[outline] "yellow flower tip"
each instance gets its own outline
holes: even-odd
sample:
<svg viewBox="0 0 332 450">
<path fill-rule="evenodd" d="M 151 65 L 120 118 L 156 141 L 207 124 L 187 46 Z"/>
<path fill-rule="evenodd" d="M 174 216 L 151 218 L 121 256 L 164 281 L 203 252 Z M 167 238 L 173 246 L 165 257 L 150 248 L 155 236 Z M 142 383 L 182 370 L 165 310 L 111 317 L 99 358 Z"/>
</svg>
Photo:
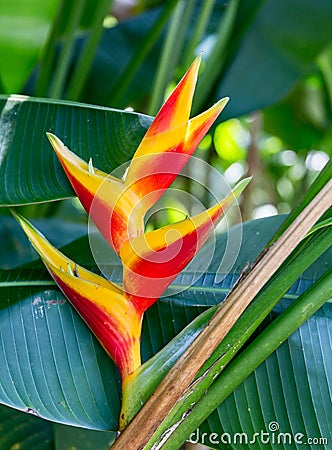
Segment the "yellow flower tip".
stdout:
<svg viewBox="0 0 332 450">
<path fill-rule="evenodd" d="M 21 215 L 12 209 L 10 209 L 11 212 L 13 216 L 17 221 L 29 239 L 31 243 L 38 253 L 40 253 L 37 243 L 37 238 L 42 239 L 44 239 L 43 235 L 26 219 Z"/>
<path fill-rule="evenodd" d="M 251 181 L 253 177 L 252 176 L 248 176 L 250 177 L 245 178 L 238 183 L 234 189 L 233 192 L 237 199 L 240 195 L 248 185 Z"/>
<path fill-rule="evenodd" d="M 100 276 L 91 272 L 75 263 L 50 244 L 47 240 L 36 228 L 20 215 L 12 211 L 14 216 L 39 254 L 54 280 L 67 298 L 94 333 L 118 367 L 123 378 L 140 366 L 140 340 L 142 315 L 128 299 L 122 289 Z"/>
<path fill-rule="evenodd" d="M 213 207 L 209 209 L 212 209 L 218 207 L 218 206 L 225 212 L 227 208 L 231 206 L 239 197 L 250 182 L 252 178 L 253 177 L 247 177 L 247 178 L 240 180 L 237 184 L 228 195 Z"/>
<path fill-rule="evenodd" d="M 221 99 L 217 102 L 216 101 L 216 106 L 217 104 L 220 109 L 221 107 L 221 111 L 223 110 L 228 103 L 230 99 L 231 98 L 227 96 Z"/>
<path fill-rule="evenodd" d="M 202 59 L 202 52 L 200 52 L 200 54 L 195 58 L 190 67 L 188 70 L 192 70 L 195 74 L 197 78 Z"/>
<path fill-rule="evenodd" d="M 68 171 L 67 175 L 73 171 L 72 167 L 80 167 L 81 170 L 88 171 L 88 163 L 87 163 L 75 154 L 67 147 L 65 145 L 57 136 L 47 131 L 46 135 L 62 165 L 65 171 Z"/>
<path fill-rule="evenodd" d="M 211 107 L 207 110 L 189 120 L 186 132 L 185 143 L 185 152 L 190 155 L 193 154 L 198 145 L 215 121 L 227 104 L 229 100 L 229 96 L 221 99 L 217 102 Z"/>
<path fill-rule="evenodd" d="M 55 135 L 54 134 L 50 132 L 46 132 L 46 135 L 48 139 L 52 146 L 53 147 L 55 147 L 59 145 L 63 145 L 62 141 Z"/>
<path fill-rule="evenodd" d="M 46 132 L 46 135 L 54 150 L 58 156 L 63 156 L 64 153 L 69 150 L 64 144 L 57 136 L 52 133 L 48 132 Z"/>
</svg>

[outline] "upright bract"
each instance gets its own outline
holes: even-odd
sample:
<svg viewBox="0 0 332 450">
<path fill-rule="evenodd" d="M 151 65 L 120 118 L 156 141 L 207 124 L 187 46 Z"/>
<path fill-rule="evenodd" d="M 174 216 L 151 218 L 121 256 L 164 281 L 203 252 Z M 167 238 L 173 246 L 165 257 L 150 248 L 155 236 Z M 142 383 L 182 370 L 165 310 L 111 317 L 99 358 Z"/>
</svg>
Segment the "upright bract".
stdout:
<svg viewBox="0 0 332 450">
<path fill-rule="evenodd" d="M 62 165 L 73 188 L 87 212 L 108 243 L 118 252 L 122 244 L 128 239 L 144 234 L 143 217 L 146 212 L 161 196 L 177 176 L 196 149 L 199 143 L 224 107 L 228 103 L 228 98 L 222 99 L 211 108 L 193 119 L 189 119 L 190 110 L 199 67 L 200 58 L 197 58 L 163 106 L 147 131 L 134 156 L 129 167 L 125 181 L 112 177 L 97 169 L 74 154 L 55 136 L 49 133 L 47 135 Z"/>
<path fill-rule="evenodd" d="M 86 162 L 70 151 L 54 134 L 47 135 L 80 201 L 108 243 L 120 256 L 123 266 L 123 288 L 116 285 L 74 263 L 53 247 L 34 227 L 17 214 L 17 219 L 41 257 L 57 284 L 94 333 L 119 368 L 125 393 L 128 377 L 133 377 L 140 364 L 140 337 L 143 312 L 156 301 L 184 267 L 191 261 L 208 238 L 228 207 L 236 200 L 250 180 L 242 180 L 224 200 L 211 208 L 183 221 L 144 234 L 144 214 L 162 195 L 182 169 L 211 125 L 227 103 L 228 99 L 222 99 L 208 110 L 189 120 L 189 116 L 200 60 L 198 57 L 165 103 L 147 131 L 131 162 L 125 180 L 117 179 L 93 167 L 92 162 Z"/>
</svg>

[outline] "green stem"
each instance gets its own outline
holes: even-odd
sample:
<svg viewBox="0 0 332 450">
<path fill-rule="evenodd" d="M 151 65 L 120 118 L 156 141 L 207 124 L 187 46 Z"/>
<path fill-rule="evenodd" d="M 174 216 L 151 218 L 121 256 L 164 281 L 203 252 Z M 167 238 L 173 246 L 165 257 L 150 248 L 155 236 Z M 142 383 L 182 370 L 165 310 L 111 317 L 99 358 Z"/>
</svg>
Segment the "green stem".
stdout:
<svg viewBox="0 0 332 450">
<path fill-rule="evenodd" d="M 211 53 L 206 60 L 206 67 L 199 80 L 197 90 L 194 101 L 193 109 L 195 114 L 202 108 L 221 72 L 226 62 L 227 50 L 233 32 L 238 10 L 240 4 L 240 0 L 231 0 L 221 20 L 218 31 L 215 45 Z"/>
<path fill-rule="evenodd" d="M 232 290 L 227 298 L 219 307 L 209 323 L 177 361 L 139 412 L 118 439 L 114 446 L 114 450 L 126 448 L 135 441 L 135 448 L 156 448 L 159 443 L 168 437 L 168 433 L 174 430 L 196 402 L 205 392 L 205 380 L 213 381 L 223 368 L 223 354 L 206 372 L 196 379 L 197 374 L 232 329 L 238 329 L 235 325 L 261 291 L 285 263 L 310 229 L 331 205 L 331 198 L 332 180 L 330 180 L 307 206 L 275 244 L 267 250 L 263 257 L 259 258 L 252 267 Z M 185 414 L 175 421 L 168 421 L 177 405 L 182 405 L 189 399 L 190 403 L 185 410 Z M 326 234 L 325 245 L 330 246 L 331 236 Z M 236 341 L 233 346 L 234 354 L 239 349 Z M 325 228 L 320 234 L 331 232 L 331 228 Z M 161 429 L 167 421 L 168 425 L 165 431 Z M 275 296 L 273 292 L 271 302 L 275 301 Z M 197 397 L 191 401 L 192 395 Z M 255 321 L 255 315 L 250 318 Z"/>
<path fill-rule="evenodd" d="M 4 85 L 2 81 L 1 74 L 0 77 L 0 94 L 5 94 L 5 89 Z"/>
<path fill-rule="evenodd" d="M 153 115 L 157 113 L 163 102 L 164 93 L 178 60 L 179 55 L 182 49 L 184 39 L 187 28 L 192 12 L 195 0 L 179 0 L 172 17 L 170 23 L 164 46 L 162 51 L 155 82 L 152 91 L 152 96 L 148 110 L 148 114 Z"/>
<path fill-rule="evenodd" d="M 76 64 L 67 89 L 65 98 L 72 100 L 79 100 L 80 97 L 85 85 L 95 54 L 103 32 L 103 22 L 105 17 L 110 10 L 113 0 L 100 0 L 97 4 L 90 30 L 89 36 L 86 41 Z"/>
<path fill-rule="evenodd" d="M 35 96 L 43 97 L 47 96 L 47 92 L 49 86 L 55 58 L 56 50 L 56 46 L 60 36 L 61 27 L 65 16 L 66 6 L 66 0 L 62 0 L 59 5 L 58 9 L 52 23 L 51 28 L 48 35 L 47 41 L 43 49 L 41 59 L 40 57 L 39 70 L 37 80 L 34 93 Z"/>
<path fill-rule="evenodd" d="M 73 0 L 73 1 L 66 29 L 64 34 L 63 41 L 56 70 L 55 69 L 54 77 L 50 89 L 50 98 L 60 98 L 63 94 L 65 84 L 69 69 L 71 57 L 75 42 L 75 34 L 78 28 L 85 3 L 85 0 Z"/>
<path fill-rule="evenodd" d="M 307 246 L 299 253 L 295 250 L 279 269 L 273 277 L 263 288 L 248 307 L 211 356 L 205 363 L 200 370 L 196 378 L 196 382 L 194 381 L 182 398 L 175 406 L 172 411 L 155 433 L 155 438 L 163 436 L 165 432 L 187 414 L 194 404 L 199 403 L 205 391 L 210 388 L 216 377 L 221 373 L 268 315 L 273 308 L 304 271 L 325 251 L 329 248 L 332 237 L 332 229 L 329 228 L 321 231 L 307 241 Z M 151 441 L 151 444 L 156 441 Z"/>
<path fill-rule="evenodd" d="M 260 292 L 238 320 L 236 324 L 229 332 L 224 339 L 201 369 L 196 378 L 204 374 L 200 384 L 196 384 L 193 390 L 188 389 L 190 393 L 184 396 L 182 402 L 177 404 L 156 433 L 161 436 L 169 427 L 178 422 L 192 404 L 198 401 L 204 392 L 213 383 L 214 379 L 232 359 L 267 316 L 282 297 L 286 297 L 286 293 L 303 272 L 329 248 L 332 237 L 332 228 L 320 230 L 320 231 L 306 239 L 306 246 L 300 253 L 296 251 L 287 259 L 274 276 Z M 129 422 L 141 407 L 141 401 L 145 402 L 173 365 L 179 356 L 177 352 L 181 349 L 181 355 L 194 339 L 193 330 L 199 331 L 207 322 L 212 313 L 216 310 L 217 306 L 209 309 L 191 323 L 165 347 L 151 359 L 141 366 L 131 386 L 128 386 L 132 394 L 130 398 L 128 396 L 127 418 Z"/>
<path fill-rule="evenodd" d="M 332 47 L 330 47 L 320 55 L 317 61 L 319 67 L 323 77 L 325 84 L 329 102 L 330 108 L 332 108 Z"/>
<path fill-rule="evenodd" d="M 294 332 L 331 298 L 332 292 L 332 269 L 331 269 L 323 276 L 303 294 L 265 329 L 259 335 L 225 370 L 216 380 L 202 398 L 192 409 L 188 417 L 179 425 L 163 447 L 164 450 L 170 450 L 179 447 L 185 440 L 211 413 L 216 408 L 269 356 L 274 351 Z"/>
<path fill-rule="evenodd" d="M 203 36 L 209 21 L 215 2 L 215 0 L 206 0 L 202 5 L 201 11 L 198 19 L 192 36 L 184 53 L 186 57 L 184 64 L 184 67 L 188 67 L 194 58 L 195 54 L 195 50 L 200 42 L 202 37 Z"/>
<path fill-rule="evenodd" d="M 163 30 L 164 26 L 175 6 L 178 0 L 169 0 L 166 4 L 162 12 L 147 35 L 144 38 L 139 49 L 134 54 L 123 74 L 113 88 L 106 100 L 106 104 L 111 104 L 112 106 L 116 106 L 123 96 L 127 88 L 138 69 L 146 57 Z"/>
<path fill-rule="evenodd" d="M 222 364 L 223 368 L 231 359 L 233 353 L 229 359 L 227 356 L 227 344 L 236 342 L 237 350 L 244 344 L 268 315 L 279 301 L 307 268 L 330 247 L 330 243 L 332 239 L 332 228 L 328 229 L 324 229 L 309 238 L 306 239 L 305 247 L 302 243 L 298 244 L 301 249 L 299 252 L 297 247 L 286 260 L 267 284 L 261 290 L 239 320 L 234 330 L 231 330 L 225 340 L 204 365 L 200 371 L 198 376 L 211 366 L 211 362 L 215 362 L 217 359 L 222 358 Z"/>
</svg>

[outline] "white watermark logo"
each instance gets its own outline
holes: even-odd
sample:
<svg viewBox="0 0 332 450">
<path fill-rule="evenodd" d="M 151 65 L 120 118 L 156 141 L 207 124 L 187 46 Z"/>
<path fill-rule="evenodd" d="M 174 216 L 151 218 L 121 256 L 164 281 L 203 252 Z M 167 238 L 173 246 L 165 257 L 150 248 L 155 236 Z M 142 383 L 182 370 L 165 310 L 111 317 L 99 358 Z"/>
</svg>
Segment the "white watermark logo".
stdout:
<svg viewBox="0 0 332 450">
<path fill-rule="evenodd" d="M 300 432 L 293 433 L 280 431 L 279 423 L 275 421 L 271 421 L 268 425 L 267 430 L 260 430 L 250 435 L 244 432 L 239 432 L 232 434 L 226 432 L 219 434 L 214 432 L 208 433 L 203 433 L 198 429 L 189 436 L 188 442 L 195 444 L 200 443 L 209 446 L 209 445 L 232 444 L 253 444 L 257 443 L 266 444 L 275 444 L 279 445 L 283 444 L 312 445 L 310 446 L 319 445 L 328 445 L 328 438 L 319 436 L 320 437 L 308 437 Z"/>
</svg>

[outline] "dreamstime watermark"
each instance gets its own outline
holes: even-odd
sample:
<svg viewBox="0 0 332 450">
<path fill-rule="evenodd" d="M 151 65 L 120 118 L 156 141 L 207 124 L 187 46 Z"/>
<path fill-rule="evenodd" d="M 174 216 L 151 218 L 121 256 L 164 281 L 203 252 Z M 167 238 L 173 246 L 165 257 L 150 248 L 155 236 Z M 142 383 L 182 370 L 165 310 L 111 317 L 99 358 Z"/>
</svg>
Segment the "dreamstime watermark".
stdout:
<svg viewBox="0 0 332 450">
<path fill-rule="evenodd" d="M 280 431 L 279 423 L 275 421 L 271 421 L 268 425 L 268 430 L 260 430 L 250 435 L 244 432 L 239 432 L 232 434 L 225 432 L 221 434 L 213 432 L 210 433 L 202 432 L 198 429 L 189 436 L 188 442 L 195 444 L 200 443 L 208 446 L 224 444 L 236 444 L 245 445 L 258 443 L 259 444 L 264 444 L 291 445 L 291 444 L 316 446 L 317 445 L 328 445 L 328 438 L 324 437 L 308 437 L 300 432 L 293 433 Z"/>
</svg>

